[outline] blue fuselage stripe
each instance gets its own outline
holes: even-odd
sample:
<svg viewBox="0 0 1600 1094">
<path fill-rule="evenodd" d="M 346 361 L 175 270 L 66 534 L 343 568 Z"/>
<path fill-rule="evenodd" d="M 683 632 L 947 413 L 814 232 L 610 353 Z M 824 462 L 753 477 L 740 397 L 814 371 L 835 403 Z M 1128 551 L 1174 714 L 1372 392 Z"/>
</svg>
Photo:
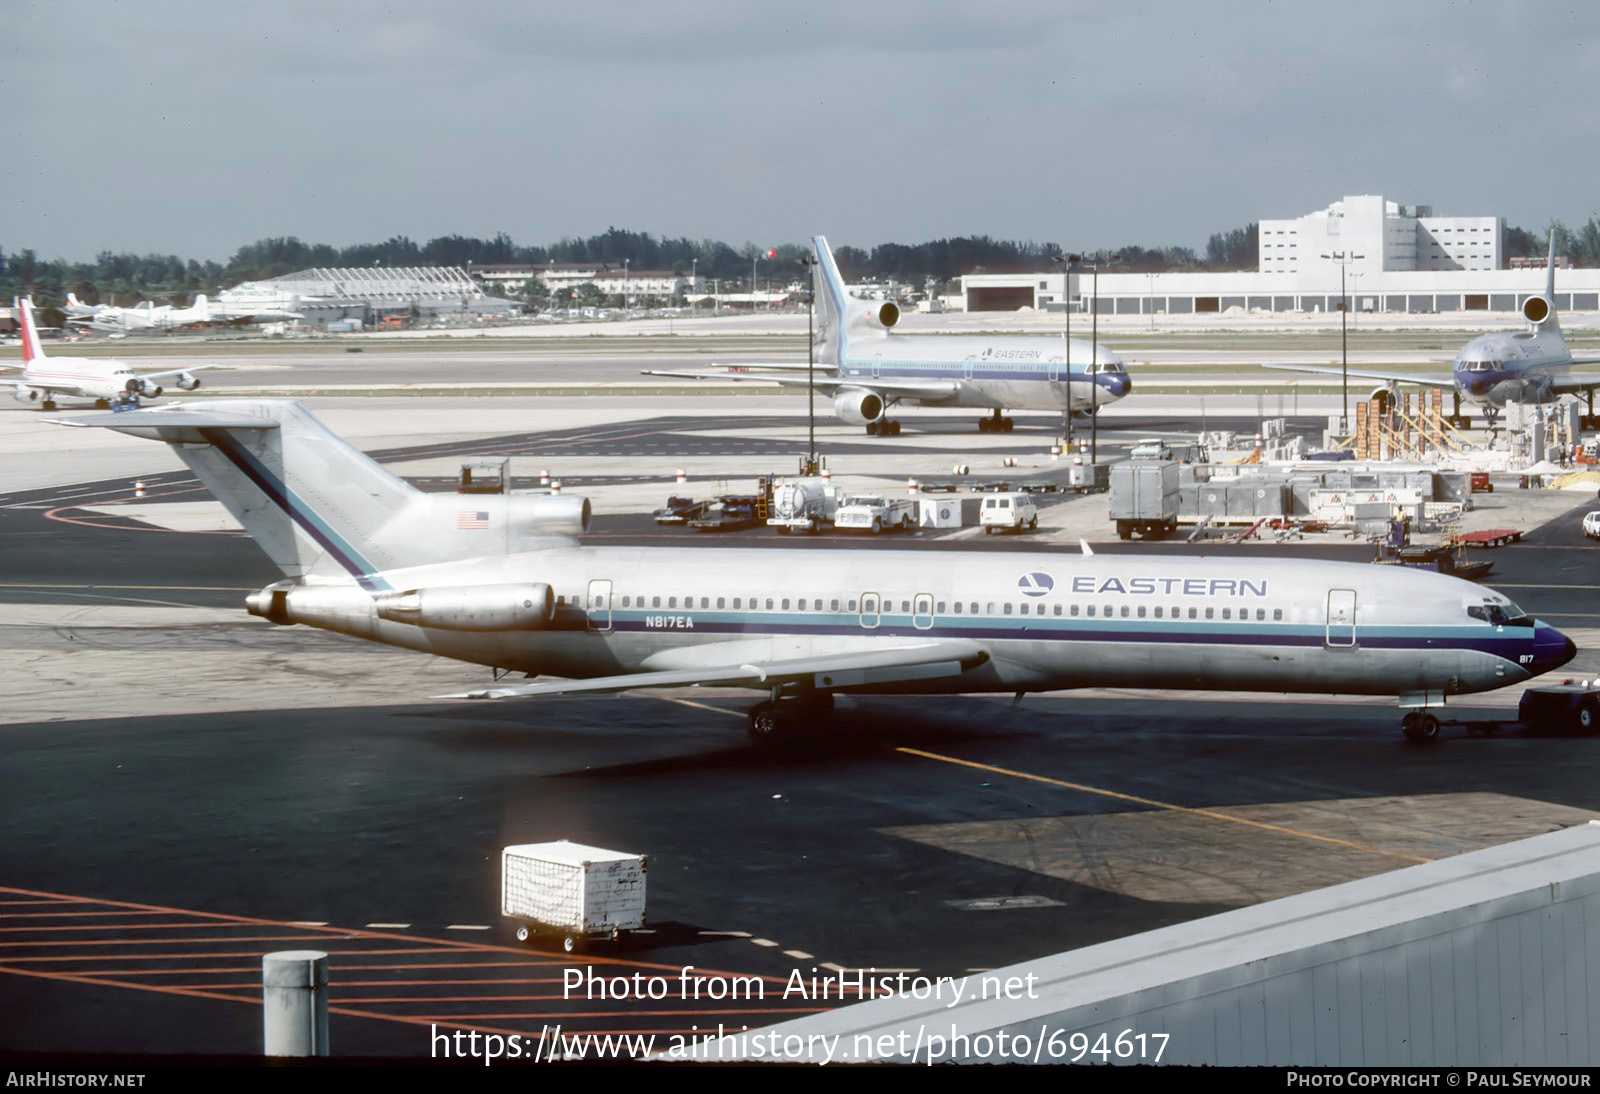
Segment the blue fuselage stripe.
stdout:
<svg viewBox="0 0 1600 1094">
<path fill-rule="evenodd" d="M 224 429 L 200 428 L 201 435 L 260 489 L 263 493 L 316 543 L 321 547 L 364 588 L 370 591 L 389 590 L 389 584 L 376 574 L 378 570 L 360 555 L 358 550 L 326 524 L 259 460 Z"/>
</svg>

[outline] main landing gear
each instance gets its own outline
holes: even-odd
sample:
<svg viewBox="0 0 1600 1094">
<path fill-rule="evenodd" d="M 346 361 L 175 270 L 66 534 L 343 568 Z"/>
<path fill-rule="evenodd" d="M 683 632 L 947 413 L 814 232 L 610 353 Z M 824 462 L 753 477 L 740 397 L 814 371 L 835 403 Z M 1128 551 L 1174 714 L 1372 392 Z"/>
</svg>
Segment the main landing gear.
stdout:
<svg viewBox="0 0 1600 1094">
<path fill-rule="evenodd" d="M 757 704 L 748 711 L 748 731 L 752 740 L 759 744 L 766 744 L 785 737 L 809 722 L 820 720 L 832 712 L 834 703 L 832 692 L 810 692 L 809 694 L 771 699 Z"/>
<path fill-rule="evenodd" d="M 1440 723 L 1437 717 L 1425 710 L 1413 710 L 1403 717 L 1401 725 L 1402 731 L 1406 738 L 1414 742 L 1429 743 L 1437 740 L 1440 732 Z"/>
<path fill-rule="evenodd" d="M 978 419 L 978 427 L 980 432 L 991 433 L 1012 432 L 1014 427 L 1014 421 L 1009 417 L 1003 415 L 1001 410 L 996 409 L 990 417 Z"/>
<path fill-rule="evenodd" d="M 885 436 L 898 436 L 901 431 L 901 422 L 886 418 L 866 423 L 865 430 L 868 435 Z"/>
</svg>

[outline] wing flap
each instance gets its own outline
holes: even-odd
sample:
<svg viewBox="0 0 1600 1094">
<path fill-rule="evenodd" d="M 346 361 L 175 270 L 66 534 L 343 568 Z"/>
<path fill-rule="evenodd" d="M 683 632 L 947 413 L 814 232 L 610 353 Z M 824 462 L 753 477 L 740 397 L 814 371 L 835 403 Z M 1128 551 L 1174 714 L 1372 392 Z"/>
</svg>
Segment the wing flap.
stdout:
<svg viewBox="0 0 1600 1094">
<path fill-rule="evenodd" d="M 644 688 L 695 686 L 739 686 L 763 688 L 798 682 L 825 689 L 884 684 L 956 676 L 986 660 L 988 655 L 974 643 L 941 641 L 915 643 L 874 650 L 831 653 L 779 660 L 627 674 L 581 680 L 560 681 L 490 688 L 439 696 L 443 699 L 497 699 L 567 694 L 606 694 Z"/>
<path fill-rule="evenodd" d="M 1600 376 L 1579 376 L 1570 375 L 1554 379 L 1551 386 L 1552 391 L 1558 394 L 1580 393 L 1600 388 Z"/>
</svg>

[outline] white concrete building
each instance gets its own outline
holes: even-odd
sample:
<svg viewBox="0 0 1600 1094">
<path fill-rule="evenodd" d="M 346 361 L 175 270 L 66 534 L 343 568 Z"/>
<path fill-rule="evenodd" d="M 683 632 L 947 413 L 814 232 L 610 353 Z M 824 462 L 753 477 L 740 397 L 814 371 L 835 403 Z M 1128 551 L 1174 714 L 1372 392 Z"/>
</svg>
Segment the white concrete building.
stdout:
<svg viewBox="0 0 1600 1094">
<path fill-rule="evenodd" d="M 1402 206 L 1375 195 L 1347 196 L 1324 209 L 1293 220 L 1264 219 L 1259 222 L 1259 270 L 1264 273 L 1337 274 L 1342 254 L 1349 273 L 1373 274 L 1388 271 L 1439 270 L 1499 270 L 1502 266 L 1503 219 L 1496 217 L 1434 217 L 1430 206 Z"/>
<path fill-rule="evenodd" d="M 1102 270 L 1098 283 L 1098 310 L 1103 314 L 1131 315 L 1215 313 L 1231 311 L 1323 312 L 1339 310 L 1342 286 L 1352 311 L 1405 313 L 1516 312 L 1525 298 L 1543 292 L 1543 261 L 1534 268 L 1504 269 L 1502 217 L 1434 217 L 1429 206 L 1403 206 L 1374 195 L 1348 196 L 1328 208 L 1294 220 L 1260 220 L 1258 272 L 1128 273 Z M 1023 307 L 1058 310 L 1069 297 L 1073 310 L 1090 314 L 1097 306 L 1092 272 L 1078 269 L 1068 284 L 1058 269 L 1033 273 L 964 275 L 961 297 L 967 311 L 1014 310 Z M 1561 268 L 1556 275 L 1557 311 L 1600 311 L 1600 270 Z"/>
</svg>

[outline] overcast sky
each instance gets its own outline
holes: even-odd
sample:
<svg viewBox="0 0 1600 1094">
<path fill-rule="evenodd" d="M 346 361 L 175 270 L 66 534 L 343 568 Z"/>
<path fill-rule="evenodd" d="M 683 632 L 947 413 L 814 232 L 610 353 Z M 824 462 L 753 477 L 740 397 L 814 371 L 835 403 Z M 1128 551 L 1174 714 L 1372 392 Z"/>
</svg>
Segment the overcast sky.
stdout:
<svg viewBox="0 0 1600 1094">
<path fill-rule="evenodd" d="M 1321 208 L 1346 194 L 1375 193 L 1445 215 L 1497 215 L 1532 230 L 1554 215 L 1574 225 L 1600 213 L 1600 5 L 1590 0 L 1180 3 L 926 0 L 770 4 L 721 0 L 467 4 L 279 0 L 255 5 L 176 0 L 138 3 L 6 1 L 0 49 L 5 149 L 0 155 L 0 247 L 83 261 L 101 249 L 225 260 L 243 243 L 278 234 L 341 245 L 389 238 L 505 233 L 525 244 L 619 228 L 766 246 L 819 234 L 856 246 L 973 234 L 1084 247 L 1203 245 L 1210 233 Z"/>
</svg>

